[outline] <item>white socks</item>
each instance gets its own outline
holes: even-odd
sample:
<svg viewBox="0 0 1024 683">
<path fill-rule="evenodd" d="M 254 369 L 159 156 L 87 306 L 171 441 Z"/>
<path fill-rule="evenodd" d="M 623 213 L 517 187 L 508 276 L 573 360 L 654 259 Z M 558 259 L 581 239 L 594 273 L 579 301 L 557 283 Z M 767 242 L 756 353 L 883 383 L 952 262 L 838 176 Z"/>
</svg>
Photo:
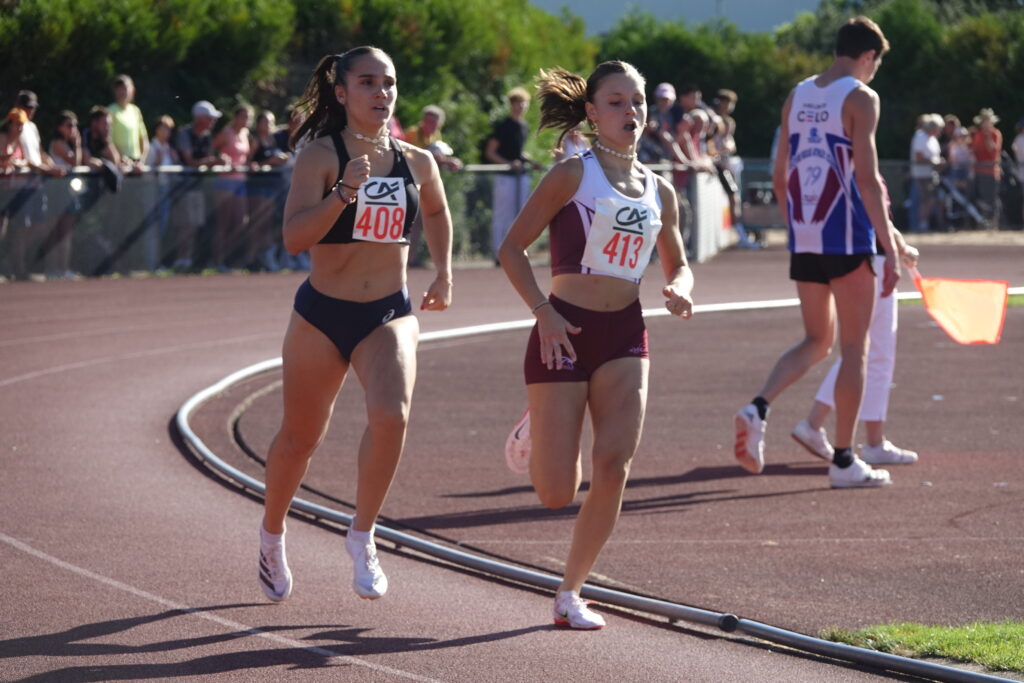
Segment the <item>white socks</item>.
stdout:
<svg viewBox="0 0 1024 683">
<path fill-rule="evenodd" d="M 283 545 L 285 532 L 283 531 L 279 534 L 272 534 L 265 529 L 261 522 L 260 529 L 260 537 L 261 545 L 266 546 L 270 546 Z"/>
<path fill-rule="evenodd" d="M 351 528 L 347 532 L 345 544 L 349 554 L 355 557 L 361 549 L 368 545 L 373 544 L 374 527 L 367 531 L 358 531 Z"/>
</svg>

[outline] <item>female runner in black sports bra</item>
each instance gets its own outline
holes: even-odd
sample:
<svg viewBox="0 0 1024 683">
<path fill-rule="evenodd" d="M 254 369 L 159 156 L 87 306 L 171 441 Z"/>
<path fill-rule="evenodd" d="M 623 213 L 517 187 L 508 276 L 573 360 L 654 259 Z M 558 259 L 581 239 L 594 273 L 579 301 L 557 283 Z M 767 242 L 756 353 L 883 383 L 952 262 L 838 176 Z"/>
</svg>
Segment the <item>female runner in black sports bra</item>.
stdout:
<svg viewBox="0 0 1024 683">
<path fill-rule="evenodd" d="M 293 585 L 284 550 L 285 517 L 291 501 L 307 469 L 310 457 L 325 435 L 336 397 L 351 365 L 364 388 L 368 423 L 359 448 L 356 513 L 345 543 L 354 564 L 353 590 L 361 597 L 375 600 L 387 591 L 387 580 L 377 562 L 372 529 L 395 473 L 403 446 L 415 373 L 419 326 L 413 315 L 406 287 L 408 232 L 418 210 L 422 214 L 424 233 L 438 275 L 422 298 L 421 310 L 443 311 L 452 303 L 451 220 L 436 163 L 428 151 L 403 144 L 386 135 L 397 95 L 395 67 L 387 54 L 374 47 L 357 47 L 343 54 L 323 57 L 297 107 L 307 115 L 291 141 L 309 140 L 298 155 L 284 216 L 283 241 L 293 255 L 309 249 L 313 260 L 309 279 L 299 288 L 283 347 L 283 421 L 267 456 L 264 518 L 262 522 L 259 579 L 267 598 L 276 601 L 287 599 Z"/>
</svg>

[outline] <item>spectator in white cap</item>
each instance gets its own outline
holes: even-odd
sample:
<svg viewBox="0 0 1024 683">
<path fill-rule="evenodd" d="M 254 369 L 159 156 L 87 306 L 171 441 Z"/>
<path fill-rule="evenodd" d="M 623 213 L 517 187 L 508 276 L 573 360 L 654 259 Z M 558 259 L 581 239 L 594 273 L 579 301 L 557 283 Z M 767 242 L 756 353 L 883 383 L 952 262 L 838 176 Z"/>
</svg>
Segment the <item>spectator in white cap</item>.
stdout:
<svg viewBox="0 0 1024 683">
<path fill-rule="evenodd" d="M 657 122 L 659 131 L 671 138 L 676 125 L 682 117 L 683 112 L 677 100 L 674 85 L 664 82 L 655 87 L 654 93 L 655 105 L 649 112 L 649 119 Z"/>
<path fill-rule="evenodd" d="M 192 111 L 193 118 L 206 117 L 213 120 L 219 119 L 222 115 L 222 112 L 217 109 L 211 102 L 204 100 L 196 102 L 193 106 Z"/>
<path fill-rule="evenodd" d="M 944 119 L 938 114 L 925 114 L 920 119 L 920 126 L 912 138 L 910 153 L 911 176 L 916 189 L 918 202 L 916 215 L 911 220 L 911 232 L 927 232 L 930 228 L 930 221 L 937 207 L 937 192 L 939 181 L 938 172 L 943 166 L 940 144 L 937 138 L 944 125 Z"/>
<path fill-rule="evenodd" d="M 174 269 L 180 271 L 192 270 L 192 259 L 196 233 L 205 223 L 207 213 L 205 200 L 200 177 L 186 174 L 181 181 L 188 187 L 175 207 L 175 254 Z M 216 165 L 220 159 L 213 153 L 211 131 L 216 120 L 223 114 L 209 101 L 202 100 L 195 103 L 192 108 L 193 121 L 191 125 L 183 127 L 176 132 L 174 145 L 184 166 L 193 168 Z"/>
</svg>

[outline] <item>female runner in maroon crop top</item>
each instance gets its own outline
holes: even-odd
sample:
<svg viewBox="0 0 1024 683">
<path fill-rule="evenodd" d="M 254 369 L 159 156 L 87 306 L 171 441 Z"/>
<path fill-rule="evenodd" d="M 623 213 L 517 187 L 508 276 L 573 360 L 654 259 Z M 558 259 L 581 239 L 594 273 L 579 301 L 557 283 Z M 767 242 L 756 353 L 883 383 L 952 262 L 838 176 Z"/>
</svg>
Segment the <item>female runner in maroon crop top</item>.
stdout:
<svg viewBox="0 0 1024 683">
<path fill-rule="evenodd" d="M 632 458 L 638 446 L 645 411 L 649 363 L 646 337 L 639 300 L 639 280 L 654 244 L 657 248 L 667 281 L 663 290 L 669 312 L 686 319 L 692 314 L 692 278 L 679 237 L 677 199 L 671 184 L 638 164 L 635 151 L 646 120 L 645 81 L 633 66 L 622 62 L 604 62 L 587 80 L 560 69 L 540 74 L 541 125 L 566 131 L 586 120 L 597 133 L 591 150 L 558 163 L 542 180 L 511 227 L 500 250 L 500 261 L 513 285 L 538 319 L 525 361 L 530 427 L 529 476 L 542 503 L 554 509 L 572 504 L 581 484 L 580 442 L 584 416 L 589 406 L 593 424 L 592 479 L 574 527 L 571 547 L 554 606 L 554 623 L 580 629 L 603 628 L 605 620 L 580 600 L 579 592 L 616 522 Z M 553 272 L 550 298 L 538 287 L 525 251 L 550 224 Z"/>
<path fill-rule="evenodd" d="M 364 387 L 368 424 L 359 447 L 356 511 L 344 545 L 354 562 L 353 590 L 362 598 L 381 598 L 388 582 L 377 561 L 372 529 L 394 476 L 402 451 L 415 375 L 419 326 L 410 309 L 406 287 L 406 213 L 416 209 L 411 190 L 402 179 L 388 178 L 398 164 L 416 183 L 424 233 L 438 275 L 422 298 L 421 310 L 443 311 L 452 303 L 451 220 L 436 163 L 430 152 L 397 142 L 386 134 L 397 96 L 395 67 L 389 56 L 377 48 L 361 47 L 322 58 L 297 108 L 307 115 L 290 142 L 310 141 L 299 151 L 284 214 L 283 241 L 290 254 L 310 250 L 312 267 L 308 281 L 300 287 L 283 346 L 283 420 L 267 457 L 265 506 L 261 532 L 259 580 L 269 600 L 287 599 L 293 583 L 284 552 L 285 517 L 312 455 L 326 433 L 336 397 L 351 366 Z M 339 222 L 354 226 L 357 239 L 324 239 Z M 341 150 L 349 160 L 340 168 Z M 349 212 L 355 220 L 338 220 Z"/>
</svg>

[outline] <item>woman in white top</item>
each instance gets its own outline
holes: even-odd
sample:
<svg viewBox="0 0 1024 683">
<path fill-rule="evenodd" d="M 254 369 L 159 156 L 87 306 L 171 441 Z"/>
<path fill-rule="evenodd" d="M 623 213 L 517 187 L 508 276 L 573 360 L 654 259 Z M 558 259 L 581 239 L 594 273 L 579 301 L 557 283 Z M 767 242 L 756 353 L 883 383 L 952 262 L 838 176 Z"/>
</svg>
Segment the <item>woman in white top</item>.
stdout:
<svg viewBox="0 0 1024 683">
<path fill-rule="evenodd" d="M 644 79 L 632 65 L 617 61 L 601 63 L 587 80 L 558 68 L 540 75 L 541 126 L 568 131 L 586 120 L 597 133 L 590 150 L 560 162 L 544 177 L 513 223 L 498 253 L 509 280 L 537 318 L 524 361 L 530 410 L 510 437 L 512 449 L 529 450 L 529 473 L 541 503 L 555 509 L 571 504 L 581 485 L 580 441 L 585 411 L 590 410 L 594 435 L 590 486 L 578 516 L 564 575 L 554 603 L 555 624 L 580 629 L 603 628 L 605 620 L 580 601 L 580 590 L 617 521 L 630 465 L 639 443 L 645 411 L 649 365 L 646 333 L 638 297 L 640 279 L 656 244 L 666 278 L 666 306 L 672 314 L 688 319 L 692 312 L 692 273 L 688 268 L 678 228 L 677 198 L 671 185 L 636 161 L 636 149 L 647 118 Z M 549 225 L 553 290 L 548 298 L 537 284 L 525 251 Z"/>
</svg>

